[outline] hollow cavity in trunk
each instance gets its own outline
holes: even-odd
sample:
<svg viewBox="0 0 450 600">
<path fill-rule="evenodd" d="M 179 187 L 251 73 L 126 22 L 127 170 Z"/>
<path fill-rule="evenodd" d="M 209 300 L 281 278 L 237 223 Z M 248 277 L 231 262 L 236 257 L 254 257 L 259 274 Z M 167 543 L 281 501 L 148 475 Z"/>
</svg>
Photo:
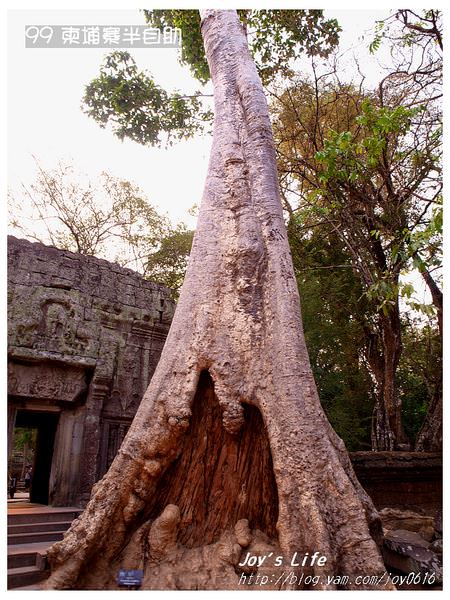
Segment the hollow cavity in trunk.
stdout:
<svg viewBox="0 0 450 600">
<path fill-rule="evenodd" d="M 152 504 L 146 515 L 146 519 L 155 519 L 168 504 L 178 505 L 181 515 L 179 542 L 188 548 L 216 542 L 223 531 L 234 526 L 239 519 L 247 518 L 251 529 L 259 529 L 272 538 L 276 536 L 276 524 L 278 516 L 278 498 L 268 437 L 260 411 L 255 407 L 248 404 L 244 405 L 244 425 L 236 435 L 229 434 L 222 425 L 222 415 L 210 375 L 205 371 L 201 375 L 193 403 L 190 425 L 183 438 L 179 456 L 166 471 L 152 500 Z"/>
</svg>

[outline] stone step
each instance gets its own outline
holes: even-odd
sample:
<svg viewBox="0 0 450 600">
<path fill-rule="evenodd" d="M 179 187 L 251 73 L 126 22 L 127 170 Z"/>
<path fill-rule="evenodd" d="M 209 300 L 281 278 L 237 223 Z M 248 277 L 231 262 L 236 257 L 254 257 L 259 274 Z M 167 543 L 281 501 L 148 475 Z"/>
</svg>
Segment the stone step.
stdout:
<svg viewBox="0 0 450 600">
<path fill-rule="evenodd" d="M 20 587 L 34 585 L 45 579 L 48 575 L 47 571 L 42 570 L 36 566 L 28 566 L 24 567 L 10 568 L 7 573 L 8 589 L 16 589 Z"/>
<path fill-rule="evenodd" d="M 30 585 L 11 588 L 12 589 L 15 591 L 29 591 L 33 590 L 38 591 L 36 590 L 41 590 L 40 583 L 41 582 L 37 582 L 37 583 Z"/>
<path fill-rule="evenodd" d="M 54 522 L 33 523 L 21 524 L 8 525 L 8 535 L 13 534 L 30 533 L 54 531 L 66 531 L 69 527 L 72 521 L 58 521 Z"/>
<path fill-rule="evenodd" d="M 12 568 L 16 568 L 30 566 L 35 566 L 36 564 L 37 553 L 32 551 L 21 551 L 23 552 L 9 553 L 7 557 L 7 565 L 8 569 Z"/>
<path fill-rule="evenodd" d="M 18 505 L 12 505 L 8 501 L 8 589 L 21 590 L 39 590 L 41 581 L 48 577 L 48 571 L 46 567 L 46 555 L 48 548 L 61 539 L 73 520 L 83 511 L 78 507 L 50 507 L 30 503 L 24 506 Z"/>
<path fill-rule="evenodd" d="M 30 508 L 22 509 L 14 507 L 10 509 L 8 516 L 8 525 L 14 525 L 36 523 L 65 521 L 70 522 L 74 520 L 82 511 L 81 509 L 73 508 L 60 508 L 62 509 L 54 508 L 46 510 L 42 509 Z"/>
<path fill-rule="evenodd" d="M 19 592 L 31 590 L 35 590 L 36 591 L 41 589 L 41 582 L 37 582 L 30 585 L 25 585 L 17 587 L 12 588 L 10 589 L 16 591 L 14 592 Z"/>
<path fill-rule="evenodd" d="M 44 541 L 44 542 L 24 544 L 12 545 L 8 546 L 7 556 L 8 560 L 7 568 L 14 568 L 24 566 L 37 566 L 42 569 L 44 569 L 46 564 L 46 556 L 48 549 L 55 543 L 51 541 Z"/>
<path fill-rule="evenodd" d="M 63 537 L 64 531 L 58 530 L 59 531 L 37 532 L 32 533 L 28 533 L 8 534 L 8 546 L 20 544 L 27 544 L 45 542 L 55 542 L 61 540 Z"/>
</svg>

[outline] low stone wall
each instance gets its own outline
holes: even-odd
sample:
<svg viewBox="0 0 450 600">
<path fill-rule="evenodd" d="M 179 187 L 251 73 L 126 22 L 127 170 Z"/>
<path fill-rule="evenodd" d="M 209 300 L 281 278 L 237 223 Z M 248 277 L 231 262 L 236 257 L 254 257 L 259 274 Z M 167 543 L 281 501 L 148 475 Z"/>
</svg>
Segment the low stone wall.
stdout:
<svg viewBox="0 0 450 600">
<path fill-rule="evenodd" d="M 357 477 L 372 499 L 377 509 L 381 509 L 387 507 L 413 510 L 425 514 L 434 515 L 442 506 L 442 456 L 437 453 L 397 452 L 355 452 L 350 455 Z"/>
</svg>

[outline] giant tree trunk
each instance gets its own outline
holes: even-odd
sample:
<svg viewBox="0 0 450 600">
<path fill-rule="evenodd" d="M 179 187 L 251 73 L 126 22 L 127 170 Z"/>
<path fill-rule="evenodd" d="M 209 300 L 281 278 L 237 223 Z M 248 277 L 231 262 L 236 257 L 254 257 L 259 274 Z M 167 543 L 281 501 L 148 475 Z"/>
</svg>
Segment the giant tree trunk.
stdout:
<svg viewBox="0 0 450 600">
<path fill-rule="evenodd" d="M 303 337 L 298 296 L 279 196 L 274 147 L 265 97 L 235 11 L 203 11 L 202 32 L 215 90 L 214 138 L 206 185 L 187 274 L 168 338 L 155 373 L 126 438 L 107 474 L 94 488 L 90 502 L 81 517 L 49 552 L 52 573 L 46 588 L 113 589 L 118 566 L 144 568 L 144 589 L 243 589 L 238 580 L 250 572 L 237 564 L 247 553 L 283 555 L 286 562 L 277 571 L 299 575 L 299 568 L 286 566 L 294 553 L 319 552 L 328 558 L 324 566 L 313 565 L 301 571 L 322 576 L 314 589 L 333 588 L 337 585 L 326 580 L 326 574 L 349 575 L 345 588 L 353 588 L 355 575 L 381 574 L 385 570 L 374 538 L 380 534 L 379 520 L 369 498 L 357 481 L 343 443 L 333 431 L 320 406 Z M 305 586 L 292 577 L 283 587 Z"/>
</svg>

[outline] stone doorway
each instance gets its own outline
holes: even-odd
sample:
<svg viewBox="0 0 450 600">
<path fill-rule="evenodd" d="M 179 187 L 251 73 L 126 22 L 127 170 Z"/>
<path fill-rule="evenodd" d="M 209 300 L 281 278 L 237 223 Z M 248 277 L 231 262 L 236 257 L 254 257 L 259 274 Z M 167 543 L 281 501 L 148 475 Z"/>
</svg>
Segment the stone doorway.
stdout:
<svg viewBox="0 0 450 600">
<path fill-rule="evenodd" d="M 49 487 L 55 441 L 55 437 L 59 418 L 59 412 L 47 411 L 19 410 L 16 412 L 15 428 L 24 428 L 36 431 L 35 442 L 34 457 L 32 467 L 32 480 L 30 492 L 30 503 L 49 504 Z"/>
</svg>

